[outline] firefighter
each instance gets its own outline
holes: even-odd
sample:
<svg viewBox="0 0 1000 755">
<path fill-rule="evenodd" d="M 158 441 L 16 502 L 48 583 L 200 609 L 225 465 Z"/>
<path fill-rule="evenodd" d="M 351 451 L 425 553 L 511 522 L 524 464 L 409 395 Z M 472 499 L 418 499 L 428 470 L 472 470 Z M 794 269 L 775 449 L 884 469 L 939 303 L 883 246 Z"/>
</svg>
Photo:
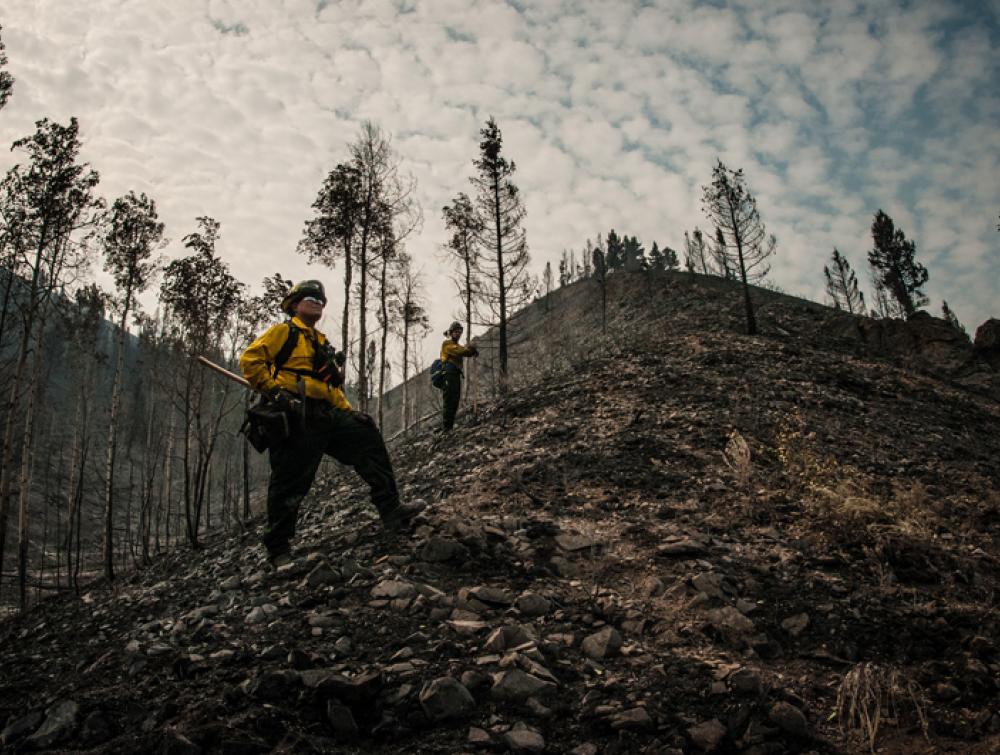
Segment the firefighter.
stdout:
<svg viewBox="0 0 1000 755">
<path fill-rule="evenodd" d="M 473 358 L 478 356 L 478 350 L 475 345 L 461 346 L 459 340 L 463 332 L 463 326 L 455 320 L 445 332 L 446 339 L 441 346 L 440 357 L 443 367 L 443 404 L 442 431 L 449 432 L 453 427 L 461 395 L 462 372 L 463 358 L 468 357 Z"/>
<path fill-rule="evenodd" d="M 275 567 L 291 562 L 290 542 L 294 535 L 299 507 L 308 493 L 324 453 L 353 468 L 370 487 L 372 501 L 387 529 L 397 529 L 407 524 L 424 506 L 423 501 L 401 504 L 389 455 L 379 430 L 369 415 L 353 410 L 342 389 L 343 355 L 335 353 L 324 334 L 315 328 L 327 302 L 322 282 L 308 279 L 292 287 L 280 306 L 290 320 L 270 328 L 247 348 L 240 360 L 241 370 L 251 386 L 285 409 L 292 420 L 289 437 L 269 445 L 270 476 L 267 499 L 267 524 L 262 538 L 270 561 Z"/>
</svg>

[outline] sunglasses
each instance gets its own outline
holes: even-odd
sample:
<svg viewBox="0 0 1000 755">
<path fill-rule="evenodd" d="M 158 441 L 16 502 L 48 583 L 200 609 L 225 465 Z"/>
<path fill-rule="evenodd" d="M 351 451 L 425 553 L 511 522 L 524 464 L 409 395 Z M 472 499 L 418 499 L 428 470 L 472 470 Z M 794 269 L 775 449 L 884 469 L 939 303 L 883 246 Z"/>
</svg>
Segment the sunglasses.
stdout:
<svg viewBox="0 0 1000 755">
<path fill-rule="evenodd" d="M 307 302 L 318 304 L 321 306 L 324 306 L 324 302 L 315 297 L 307 296 L 308 297 L 303 297 L 302 301 Z"/>
</svg>

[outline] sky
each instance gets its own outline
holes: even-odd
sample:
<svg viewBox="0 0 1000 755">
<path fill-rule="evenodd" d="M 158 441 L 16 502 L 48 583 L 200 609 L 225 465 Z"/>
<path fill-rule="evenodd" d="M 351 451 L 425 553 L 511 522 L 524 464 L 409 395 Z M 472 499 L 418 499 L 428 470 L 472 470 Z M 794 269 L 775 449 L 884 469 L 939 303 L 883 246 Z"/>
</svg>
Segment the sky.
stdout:
<svg viewBox="0 0 1000 755">
<path fill-rule="evenodd" d="M 425 222 L 406 244 L 422 274 L 433 329 L 423 351 L 432 359 L 444 329 L 459 307 L 443 245 L 447 238 L 440 211 L 460 191 L 469 192 L 480 129 L 491 115 L 497 120 L 527 209 L 526 230 L 534 273 L 609 229 L 681 251 L 685 230 L 709 229 L 699 200 L 716 160 L 743 170 L 767 227 L 779 240 L 770 278 L 781 290 L 820 301 L 825 299 L 822 269 L 835 247 L 852 263 L 867 294 L 871 217 L 882 208 L 917 246 L 917 259 L 929 269 L 929 311 L 938 316 L 944 299 L 971 332 L 988 317 L 1000 315 L 1000 69 L 1000 0 L 744 1 L 648 0 L 93 0 L 5 0 L 0 19 L 15 91 L 0 116 L 0 171 L 24 158 L 5 147 L 33 132 L 36 119 L 80 120 L 83 158 L 101 174 L 100 193 L 110 200 L 132 189 L 154 198 L 166 227 L 168 258 L 183 255 L 182 237 L 196 230 L 195 218 L 207 214 L 222 223 L 218 252 L 238 278 L 259 292 L 264 276 L 319 277 L 333 297 L 323 329 L 339 332 L 341 270 L 310 266 L 295 249 L 324 176 L 347 155 L 363 121 L 371 120 L 389 134 L 403 171 L 414 176 Z"/>
</svg>

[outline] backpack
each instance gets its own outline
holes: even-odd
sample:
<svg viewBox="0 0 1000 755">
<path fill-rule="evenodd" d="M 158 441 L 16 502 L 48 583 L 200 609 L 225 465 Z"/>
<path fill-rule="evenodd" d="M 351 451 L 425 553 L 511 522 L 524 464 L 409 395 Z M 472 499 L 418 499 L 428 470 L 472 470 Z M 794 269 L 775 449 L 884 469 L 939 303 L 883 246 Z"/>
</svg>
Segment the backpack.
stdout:
<svg viewBox="0 0 1000 755">
<path fill-rule="evenodd" d="M 430 379 L 433 387 L 439 389 L 444 389 L 445 385 L 444 379 L 445 375 L 445 371 L 444 364 L 441 359 L 435 359 L 430 366 Z"/>
</svg>

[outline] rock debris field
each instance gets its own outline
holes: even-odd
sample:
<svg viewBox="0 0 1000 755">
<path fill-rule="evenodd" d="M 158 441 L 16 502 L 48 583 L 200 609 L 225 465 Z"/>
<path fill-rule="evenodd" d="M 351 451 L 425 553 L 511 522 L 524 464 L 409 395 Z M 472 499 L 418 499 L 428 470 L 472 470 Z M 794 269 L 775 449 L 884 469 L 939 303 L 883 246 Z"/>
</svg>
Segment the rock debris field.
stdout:
<svg viewBox="0 0 1000 755">
<path fill-rule="evenodd" d="M 286 752 L 541 753 L 990 753 L 1000 751 L 1000 629 L 997 616 L 1000 449 L 1000 406 L 993 395 L 815 339 L 766 307 L 764 336 L 650 320 L 635 339 L 620 340 L 461 421 L 450 437 L 420 430 L 395 442 L 392 452 L 404 494 L 430 503 L 411 532 L 383 533 L 357 479 L 330 464 L 303 506 L 294 562 L 275 571 L 267 568 L 253 528 L 241 538 L 212 534 L 201 551 L 174 549 L 112 589 L 97 583 L 80 599 L 61 596 L 0 624 L 0 741 L 6 751 L 193 754 Z"/>
</svg>

